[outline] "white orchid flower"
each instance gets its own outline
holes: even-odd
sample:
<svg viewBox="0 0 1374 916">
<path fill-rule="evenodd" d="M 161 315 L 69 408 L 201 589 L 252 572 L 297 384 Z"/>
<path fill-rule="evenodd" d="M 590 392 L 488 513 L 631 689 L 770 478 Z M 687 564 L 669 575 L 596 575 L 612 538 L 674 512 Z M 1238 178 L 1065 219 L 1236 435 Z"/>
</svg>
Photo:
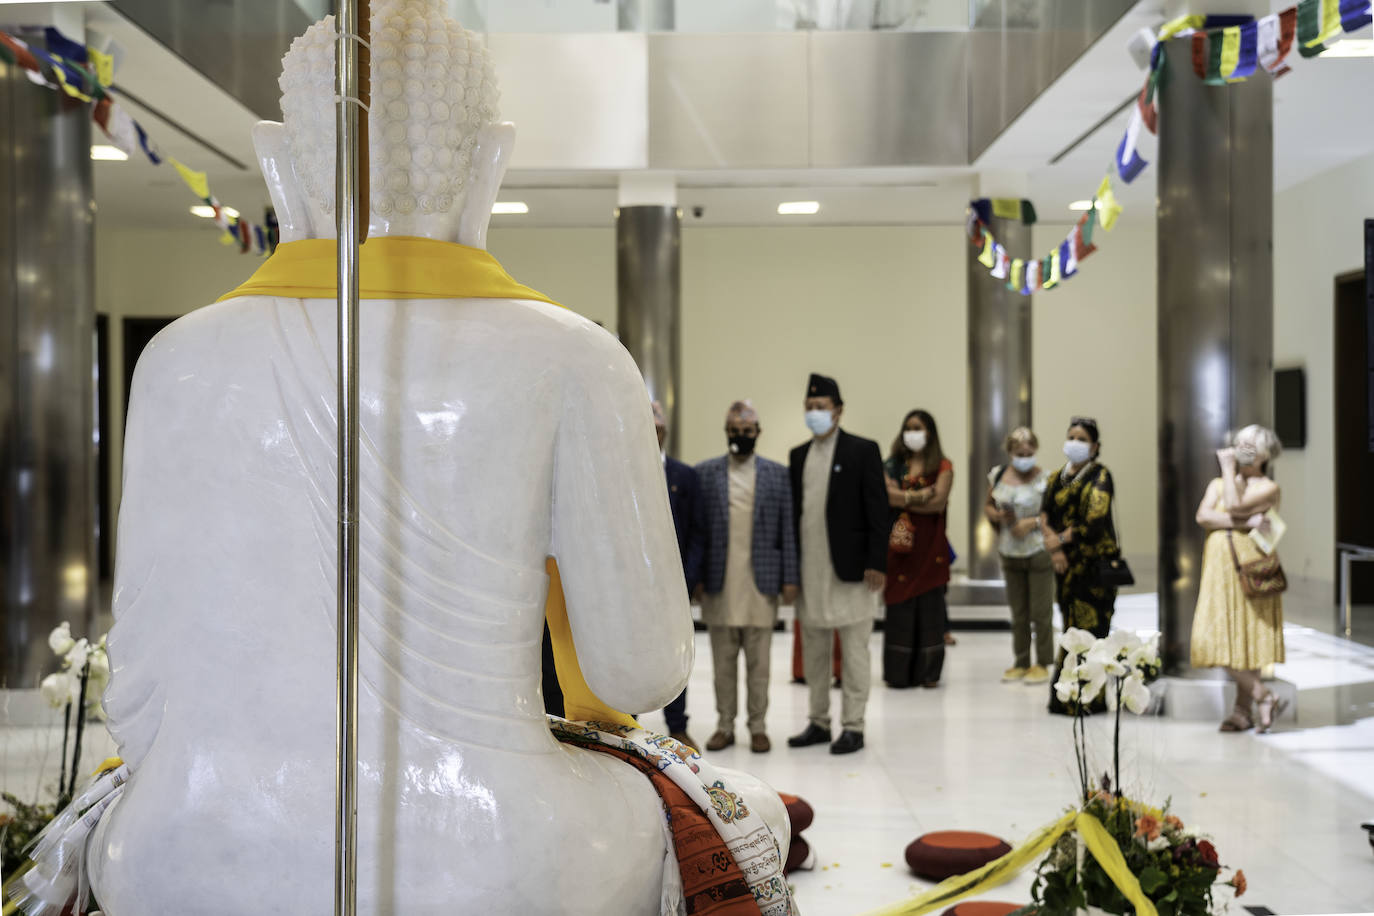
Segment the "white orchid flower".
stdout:
<svg viewBox="0 0 1374 916">
<path fill-rule="evenodd" d="M 1130 651 L 1126 664 L 1132 669 L 1139 670 L 1159 667 L 1161 663 L 1158 653 L 1157 642 L 1152 641 Z"/>
<path fill-rule="evenodd" d="M 1147 850 L 1151 852 L 1159 851 L 1170 847 L 1170 840 L 1165 836 L 1161 835 L 1155 839 L 1149 841 L 1146 845 Z"/>
<path fill-rule="evenodd" d="M 1105 646 L 1112 656 L 1119 659 L 1128 656 L 1131 651 L 1141 646 L 1143 641 L 1132 631 L 1124 629 L 1118 629 L 1109 633 L 1108 637 L 1104 640 Z"/>
<path fill-rule="evenodd" d="M 90 666 L 87 696 L 89 702 L 97 702 L 111 678 L 111 671 L 107 653 L 98 645 L 89 653 L 89 662 Z"/>
<path fill-rule="evenodd" d="M 64 622 L 52 631 L 48 638 L 48 643 L 53 652 L 59 657 L 64 656 L 74 647 L 75 643 L 71 635 L 69 622 Z"/>
<path fill-rule="evenodd" d="M 1067 681 L 1062 678 L 1055 684 L 1054 689 L 1060 703 L 1066 703 L 1077 699 L 1080 693 L 1080 683 L 1076 680 L 1071 680 Z"/>
<path fill-rule="evenodd" d="M 1128 674 L 1128 668 L 1108 646 L 1100 643 L 1087 654 L 1086 661 L 1095 664 L 1101 665 L 1107 674 L 1114 677 L 1121 677 Z"/>
<path fill-rule="evenodd" d="M 74 700 L 77 692 L 77 686 L 69 673 L 65 671 L 48 675 L 41 683 L 40 692 L 43 699 L 53 708 L 61 708 Z"/>
<path fill-rule="evenodd" d="M 1069 628 L 1063 632 L 1059 638 L 1059 646 L 1070 656 L 1084 655 L 1097 643 L 1097 639 L 1088 631 L 1078 628 Z"/>
<path fill-rule="evenodd" d="M 77 640 L 65 655 L 64 662 L 65 666 L 79 677 L 89 658 L 90 648 L 87 641 L 84 637 Z"/>
<path fill-rule="evenodd" d="M 1131 713 L 1140 714 L 1147 710 L 1151 701 L 1151 694 L 1141 675 L 1137 673 L 1129 676 L 1125 679 L 1122 690 L 1122 703 Z"/>
<path fill-rule="evenodd" d="M 1079 696 L 1082 702 L 1089 703 L 1095 700 L 1105 687 L 1107 680 L 1107 671 L 1103 665 L 1090 657 L 1077 667 L 1077 677 L 1082 686 Z"/>
</svg>

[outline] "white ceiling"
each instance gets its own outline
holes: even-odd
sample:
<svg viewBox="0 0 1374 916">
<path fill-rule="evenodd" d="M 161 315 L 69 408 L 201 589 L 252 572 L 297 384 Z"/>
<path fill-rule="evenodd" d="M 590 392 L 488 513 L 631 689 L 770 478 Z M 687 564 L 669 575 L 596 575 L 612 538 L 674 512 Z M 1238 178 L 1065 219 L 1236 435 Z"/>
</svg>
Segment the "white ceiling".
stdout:
<svg viewBox="0 0 1374 916">
<path fill-rule="evenodd" d="M 1030 192 L 1043 221 L 1069 220 L 1068 202 L 1090 196 L 1102 177 L 1127 121 L 1123 111 L 1054 167 L 1048 161 L 1139 88 L 1143 77 L 1125 50 L 1125 42 L 1138 28 L 1158 25 L 1164 0 L 1142 0 L 992 144 L 972 168 L 706 171 L 678 173 L 678 199 L 689 225 L 862 225 L 959 223 L 979 171 L 1024 171 L 1030 175 Z M 130 101 L 125 104 L 167 154 L 207 173 L 218 200 L 257 220 L 268 199 L 257 171 L 249 134 L 255 115 L 103 3 L 83 3 L 87 23 L 111 34 L 126 50 L 116 82 L 248 167 L 241 170 Z M 1374 92 L 1374 58 L 1297 61 L 1293 73 L 1275 84 L 1275 185 L 1281 190 L 1355 158 L 1374 154 L 1374 122 L 1365 109 Z M 98 214 L 103 226 L 156 227 L 215 232 L 209 222 L 188 214 L 195 201 L 172 169 L 135 157 L 128 162 L 95 162 Z M 611 226 L 619 174 L 605 171 L 524 171 L 508 174 L 502 198 L 523 200 L 531 207 L 528 215 L 494 217 L 497 226 Z M 1152 212 L 1155 168 L 1149 168 L 1131 187 L 1117 188 L 1131 222 Z M 47 4 L 0 5 L 0 23 L 41 22 Z M 818 200 L 821 212 L 811 217 L 778 217 L 775 206 L 784 200 Z"/>
</svg>

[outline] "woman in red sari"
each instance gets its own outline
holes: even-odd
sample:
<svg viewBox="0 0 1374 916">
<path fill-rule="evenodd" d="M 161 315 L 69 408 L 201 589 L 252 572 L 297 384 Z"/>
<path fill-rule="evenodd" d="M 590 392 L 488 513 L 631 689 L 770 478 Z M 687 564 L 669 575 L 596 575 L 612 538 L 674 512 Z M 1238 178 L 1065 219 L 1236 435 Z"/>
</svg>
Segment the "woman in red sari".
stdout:
<svg viewBox="0 0 1374 916">
<path fill-rule="evenodd" d="M 889 687 L 938 686 L 944 659 L 947 612 L 945 593 L 950 574 L 950 550 L 946 535 L 946 510 L 953 479 L 953 465 L 942 453 L 936 421 L 927 411 L 917 409 L 907 413 L 885 466 L 889 499 L 894 518 L 887 555 L 886 608 L 883 661 L 884 679 Z"/>
</svg>

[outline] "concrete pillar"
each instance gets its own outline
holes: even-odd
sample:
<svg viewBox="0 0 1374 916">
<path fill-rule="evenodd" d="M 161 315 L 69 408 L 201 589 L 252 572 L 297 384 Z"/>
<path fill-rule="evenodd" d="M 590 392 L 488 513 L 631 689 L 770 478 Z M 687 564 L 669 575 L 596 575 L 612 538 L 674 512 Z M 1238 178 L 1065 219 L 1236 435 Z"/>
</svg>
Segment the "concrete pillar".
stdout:
<svg viewBox="0 0 1374 916">
<path fill-rule="evenodd" d="M 1263 75 L 1226 86 L 1207 86 L 1192 73 L 1189 41 L 1170 41 L 1160 87 L 1158 210 L 1159 621 L 1166 672 L 1179 673 L 1187 667 L 1205 535 L 1194 521 L 1195 510 L 1209 482 L 1219 474 L 1214 451 L 1226 444 L 1228 433 L 1250 423 L 1271 424 L 1273 151 L 1272 128 L 1272 81 Z"/>
<path fill-rule="evenodd" d="M 967 559 L 969 579 L 976 581 L 1001 580 L 1001 571 L 996 545 L 996 533 L 982 512 L 986 497 L 985 479 L 990 468 L 1006 460 L 1003 444 L 1006 434 L 1018 425 L 1031 425 L 1031 385 L 1032 355 L 1031 298 L 1007 289 L 1004 282 L 990 277 L 987 268 L 978 261 L 979 252 L 969 245 L 968 274 L 969 441 L 968 490 L 970 530 Z M 1032 258 L 1032 228 L 1019 221 L 993 217 L 990 229 L 1012 258 Z M 990 180 L 986 175 L 980 185 L 980 197 L 1022 197 L 1024 177 L 1019 182 L 1004 175 Z"/>
<path fill-rule="evenodd" d="M 94 619 L 97 579 L 95 489 L 93 182 L 90 158 L 91 126 L 89 107 L 68 102 L 62 94 L 31 85 L 18 67 L 0 63 L 0 590 L 0 687 L 33 688 L 54 665 L 45 637 L 63 619 L 71 622 L 75 635 L 89 635 Z"/>
<path fill-rule="evenodd" d="M 638 173 L 622 182 L 616 221 L 618 331 L 621 340 L 639 365 L 651 398 L 662 403 L 668 422 L 665 447 L 670 455 L 680 443 L 680 405 L 679 398 L 680 358 L 681 220 L 671 176 Z"/>
</svg>

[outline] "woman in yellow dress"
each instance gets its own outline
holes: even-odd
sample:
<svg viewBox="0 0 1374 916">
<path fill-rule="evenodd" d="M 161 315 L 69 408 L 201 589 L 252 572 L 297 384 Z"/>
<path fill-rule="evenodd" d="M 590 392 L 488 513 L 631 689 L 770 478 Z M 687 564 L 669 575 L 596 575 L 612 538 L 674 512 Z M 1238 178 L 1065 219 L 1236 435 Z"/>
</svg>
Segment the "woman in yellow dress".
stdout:
<svg viewBox="0 0 1374 916">
<path fill-rule="evenodd" d="M 1194 615 L 1191 642 L 1192 667 L 1224 667 L 1238 688 L 1233 712 L 1221 723 L 1221 731 L 1245 731 L 1257 723 L 1250 710 L 1255 703 L 1260 733 L 1269 729 L 1275 716 L 1281 713 L 1285 703 L 1264 687 L 1260 674 L 1264 666 L 1285 661 L 1281 595 L 1251 599 L 1242 589 L 1238 568 L 1263 556 L 1248 531 L 1267 526 L 1266 512 L 1279 506 L 1280 488 L 1269 476 L 1269 464 L 1282 450 L 1275 432 L 1254 424 L 1237 432 L 1233 447 L 1216 452 L 1222 475 L 1210 483 L 1196 514 L 1196 522 L 1209 532 L 1205 543 L 1198 601 Z"/>
</svg>

